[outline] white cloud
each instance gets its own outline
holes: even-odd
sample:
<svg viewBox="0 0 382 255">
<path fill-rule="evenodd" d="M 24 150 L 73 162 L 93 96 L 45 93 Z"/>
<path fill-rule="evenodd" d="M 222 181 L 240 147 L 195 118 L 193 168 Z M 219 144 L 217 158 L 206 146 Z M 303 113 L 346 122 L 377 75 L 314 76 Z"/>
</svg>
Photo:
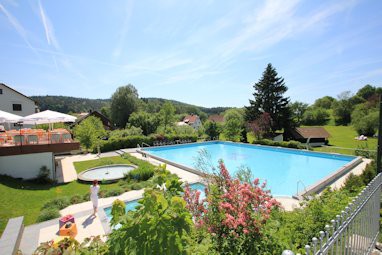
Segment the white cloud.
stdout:
<svg viewBox="0 0 382 255">
<path fill-rule="evenodd" d="M 42 23 L 43 23 L 44 28 L 47 41 L 49 45 L 53 45 L 54 48 L 59 49 L 60 49 L 60 47 L 55 35 L 53 26 L 42 5 L 40 0 L 38 1 L 39 7 L 39 11 Z"/>
<path fill-rule="evenodd" d="M 7 18 L 10 23 L 19 35 L 24 41 L 27 45 L 34 53 L 38 55 L 37 51 L 35 49 L 31 44 L 29 40 L 27 35 L 27 31 L 25 29 L 15 17 L 0 3 L 0 10 Z"/>
</svg>

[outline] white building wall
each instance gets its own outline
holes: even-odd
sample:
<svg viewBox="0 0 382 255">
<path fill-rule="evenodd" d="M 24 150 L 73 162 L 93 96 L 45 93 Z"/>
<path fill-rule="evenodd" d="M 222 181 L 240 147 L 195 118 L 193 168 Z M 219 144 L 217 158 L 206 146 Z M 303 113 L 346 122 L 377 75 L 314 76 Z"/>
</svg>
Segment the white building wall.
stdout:
<svg viewBox="0 0 382 255">
<path fill-rule="evenodd" d="M 47 168 L 51 170 L 51 178 L 55 177 L 54 176 L 55 167 L 54 156 L 52 152 L 45 152 L 43 153 L 38 153 L 17 155 L 7 156 L 0 156 L 0 174 L 11 176 L 15 178 L 31 179 L 36 178 L 39 173 L 41 166 L 47 166 Z"/>
<path fill-rule="evenodd" d="M 2 84 L 0 84 L 0 89 L 2 90 L 2 94 L 0 94 L 0 110 L 8 112 L 14 114 L 22 116 L 26 116 L 35 113 L 36 106 L 34 101 L 10 89 Z M 23 110 L 19 111 L 14 111 L 13 108 L 13 104 L 21 104 Z"/>
</svg>

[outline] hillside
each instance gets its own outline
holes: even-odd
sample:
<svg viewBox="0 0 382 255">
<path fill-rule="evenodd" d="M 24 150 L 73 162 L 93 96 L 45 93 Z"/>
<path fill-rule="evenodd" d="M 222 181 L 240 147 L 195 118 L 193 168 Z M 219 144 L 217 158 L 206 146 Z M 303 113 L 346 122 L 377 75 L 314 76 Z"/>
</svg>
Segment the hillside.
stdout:
<svg viewBox="0 0 382 255">
<path fill-rule="evenodd" d="M 148 109 L 149 109 L 153 112 L 157 112 L 164 103 L 168 101 L 172 103 L 176 109 L 176 113 L 199 113 L 200 111 L 205 113 L 209 115 L 214 114 L 218 114 L 225 111 L 226 110 L 232 108 L 230 107 L 214 107 L 210 108 L 198 106 L 193 105 L 181 102 L 175 100 L 171 100 L 159 98 L 140 98 L 148 105 Z M 154 107 L 157 109 L 150 109 Z"/>
<path fill-rule="evenodd" d="M 66 113 L 73 112 L 73 113 L 86 112 L 90 110 L 97 110 L 99 111 L 102 107 L 106 106 L 110 103 L 110 99 L 91 99 L 81 98 L 62 96 L 52 96 L 46 95 L 48 96 L 30 96 L 38 105 L 41 111 L 49 109 L 50 110 Z"/>
<path fill-rule="evenodd" d="M 90 110 L 96 110 L 100 111 L 102 107 L 108 107 L 110 104 L 110 99 L 93 99 L 81 98 L 62 96 L 48 96 L 31 96 L 32 99 L 36 101 L 41 111 L 48 109 L 65 113 L 74 112 L 72 113 L 86 112 Z M 160 98 L 141 98 L 145 105 L 147 111 L 152 112 L 158 112 L 163 104 L 169 100 L 176 108 L 176 113 L 194 113 L 199 114 L 201 111 L 209 115 L 212 114 L 218 114 L 230 108 L 231 107 L 216 107 L 210 108 L 197 106 L 173 100 L 164 99 Z"/>
</svg>

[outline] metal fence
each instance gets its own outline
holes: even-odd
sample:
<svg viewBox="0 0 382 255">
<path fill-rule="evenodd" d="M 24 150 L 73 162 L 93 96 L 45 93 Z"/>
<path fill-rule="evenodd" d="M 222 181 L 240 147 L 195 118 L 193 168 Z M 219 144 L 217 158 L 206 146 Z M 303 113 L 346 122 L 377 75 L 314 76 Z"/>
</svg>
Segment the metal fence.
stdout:
<svg viewBox="0 0 382 255">
<path fill-rule="evenodd" d="M 354 198 L 352 202 L 338 215 L 329 224 L 325 226 L 325 230 L 320 231 L 318 237 L 314 237 L 311 244 L 305 246 L 305 255 L 328 254 L 332 255 L 337 254 L 355 255 L 362 254 L 370 254 L 374 248 L 378 237 L 379 232 L 381 192 L 382 178 L 381 172 L 372 180 L 358 196 Z M 290 251 L 284 251 L 283 254 L 295 254 Z"/>
</svg>

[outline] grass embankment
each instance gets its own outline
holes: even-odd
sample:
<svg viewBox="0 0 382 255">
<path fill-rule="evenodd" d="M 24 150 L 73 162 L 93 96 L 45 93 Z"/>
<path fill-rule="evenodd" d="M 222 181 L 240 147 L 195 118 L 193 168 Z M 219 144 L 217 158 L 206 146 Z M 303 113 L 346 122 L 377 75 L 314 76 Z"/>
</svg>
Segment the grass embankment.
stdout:
<svg viewBox="0 0 382 255">
<path fill-rule="evenodd" d="M 5 176 L 0 176 L 0 235 L 1 235 L 9 219 L 15 217 L 24 216 L 24 224 L 29 225 L 35 223 L 43 205 L 51 199 L 62 197 L 70 197 L 77 194 L 83 195 L 89 192 L 89 184 L 85 184 L 74 181 L 70 183 L 57 185 L 45 184 L 39 184 L 27 181 L 23 181 Z M 100 166 L 110 164 L 130 164 L 130 161 L 121 157 L 112 157 L 94 160 L 78 162 L 74 163 L 77 173 L 96 166 Z M 117 182 L 112 184 L 105 184 L 101 185 L 101 190 L 110 190 L 118 187 Z"/>
<path fill-rule="evenodd" d="M 363 148 L 363 149 L 376 150 L 377 146 L 377 138 L 369 137 L 367 141 L 360 141 L 353 138 L 359 136 L 352 126 L 341 126 L 327 125 L 323 127 L 330 133 L 331 137 L 329 137 L 329 146 L 318 147 L 314 148 L 314 151 L 320 151 L 324 152 L 346 154 L 351 155 L 355 155 L 355 150 Z M 248 142 L 252 144 L 255 139 L 254 133 L 248 133 L 247 136 Z M 340 147 L 342 148 L 335 148 Z"/>
<path fill-rule="evenodd" d="M 376 150 L 377 144 L 377 138 L 369 137 L 367 141 L 361 141 L 354 139 L 358 135 L 352 126 L 326 126 L 322 126 L 330 133 L 331 137 L 329 137 L 329 146 L 320 147 L 313 149 L 317 151 L 346 154 L 355 155 L 355 150 L 362 148 L 372 150 Z M 341 148 L 333 148 L 335 147 L 343 147 Z"/>
</svg>

